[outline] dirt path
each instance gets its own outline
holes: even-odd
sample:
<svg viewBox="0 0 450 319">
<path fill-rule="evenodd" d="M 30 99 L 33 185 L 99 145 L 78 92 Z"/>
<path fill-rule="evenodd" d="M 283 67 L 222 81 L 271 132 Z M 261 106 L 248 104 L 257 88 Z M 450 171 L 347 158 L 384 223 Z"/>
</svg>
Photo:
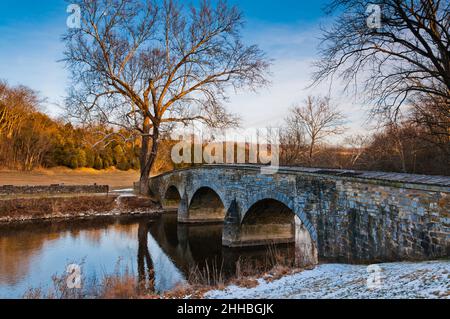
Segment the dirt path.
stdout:
<svg viewBox="0 0 450 319">
<path fill-rule="evenodd" d="M 113 169 L 98 171 L 91 169 L 82 169 L 72 170 L 65 168 L 55 168 L 53 169 L 37 170 L 30 172 L 4 170 L 0 170 L 0 185 L 45 185 L 56 184 L 79 185 L 83 185 L 94 184 L 109 185 L 111 189 L 130 188 L 139 178 L 139 172 L 130 170 L 125 172 Z"/>
</svg>

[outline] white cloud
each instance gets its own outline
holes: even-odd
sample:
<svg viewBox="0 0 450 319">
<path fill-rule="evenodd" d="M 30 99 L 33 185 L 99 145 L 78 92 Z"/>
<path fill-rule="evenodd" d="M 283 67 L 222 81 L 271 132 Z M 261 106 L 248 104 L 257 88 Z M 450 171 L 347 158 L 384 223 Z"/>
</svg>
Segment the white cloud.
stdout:
<svg viewBox="0 0 450 319">
<path fill-rule="evenodd" d="M 342 85 L 335 83 L 331 86 L 326 83 L 309 89 L 313 69 L 312 64 L 317 55 L 316 49 L 319 42 L 320 31 L 317 25 L 308 27 L 256 25 L 252 27 L 253 32 L 246 35 L 246 40 L 252 43 L 256 43 L 275 60 L 271 69 L 272 74 L 270 87 L 261 89 L 256 93 L 250 93 L 246 91 L 231 95 L 231 100 L 228 104 L 229 110 L 234 113 L 241 115 L 244 127 L 250 127 L 261 128 L 280 125 L 288 113 L 290 107 L 296 103 L 300 103 L 306 99 L 308 95 L 315 95 L 330 96 L 332 100 L 348 117 L 349 134 L 363 132 L 367 116 L 366 112 L 368 108 L 361 103 L 356 96 L 352 96 L 343 92 Z"/>
</svg>

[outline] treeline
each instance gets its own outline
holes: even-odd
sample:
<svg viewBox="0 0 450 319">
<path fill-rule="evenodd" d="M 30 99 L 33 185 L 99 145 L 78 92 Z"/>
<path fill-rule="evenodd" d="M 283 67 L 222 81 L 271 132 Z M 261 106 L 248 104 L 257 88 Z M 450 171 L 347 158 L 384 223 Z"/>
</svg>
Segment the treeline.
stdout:
<svg viewBox="0 0 450 319">
<path fill-rule="evenodd" d="M 446 149 L 438 148 L 434 142 L 428 141 L 421 131 L 408 125 L 396 129 L 388 127 L 373 134 L 364 136 L 358 135 L 348 138 L 348 144 L 341 146 L 328 145 L 325 143 L 318 146 L 311 165 L 307 157 L 308 148 L 300 149 L 296 156 L 290 155 L 291 145 L 285 144 L 281 146 L 281 165 L 326 168 L 333 168 L 357 170 L 378 171 L 435 175 L 450 175 L 450 148 L 447 143 Z"/>
<path fill-rule="evenodd" d="M 280 165 L 367 170 L 442 175 L 450 175 L 450 133 L 448 113 L 436 112 L 434 108 L 417 107 L 396 121 L 389 122 L 372 134 L 348 136 L 345 124 L 345 117 L 327 99 L 311 97 L 291 110 L 279 131 L 280 141 Z M 114 130 L 106 126 L 77 127 L 64 120 L 54 120 L 39 110 L 40 100 L 35 92 L 25 87 L 11 87 L 0 81 L 0 168 L 31 170 L 38 167 L 50 168 L 60 166 L 71 168 L 93 168 L 98 170 L 113 167 L 122 170 L 139 169 L 140 139 L 125 130 Z M 171 157 L 171 150 L 176 141 L 162 139 L 152 173 L 156 173 L 189 166 L 191 164 L 173 164 Z M 329 139 L 334 135 L 340 135 L 343 142 L 339 145 L 329 145 Z M 427 109 L 426 113 L 416 111 Z"/>
<path fill-rule="evenodd" d="M 395 120 L 385 120 L 377 130 L 365 135 L 348 136 L 344 125 L 345 121 L 336 106 L 331 106 L 329 100 L 318 98 L 310 98 L 301 105 L 292 109 L 281 131 L 281 155 L 280 161 L 282 165 L 308 166 L 317 167 L 396 172 L 417 174 L 450 175 L 450 105 L 447 100 L 430 102 L 422 100 L 413 105 L 403 114 L 398 114 Z M 330 146 L 327 142 L 332 135 L 347 136 L 339 146 Z"/>
<path fill-rule="evenodd" d="M 55 120 L 39 111 L 40 100 L 35 92 L 23 86 L 11 87 L 4 82 L 0 82 L 0 167 L 25 170 L 31 170 L 37 167 L 46 167 L 65 166 L 71 168 L 84 168 L 105 169 L 113 166 L 121 170 L 138 169 L 139 165 L 138 157 L 139 151 L 139 145 L 137 139 L 132 137 L 125 131 L 115 131 L 104 126 L 84 127 L 75 127 L 71 124 L 62 120 Z"/>
</svg>

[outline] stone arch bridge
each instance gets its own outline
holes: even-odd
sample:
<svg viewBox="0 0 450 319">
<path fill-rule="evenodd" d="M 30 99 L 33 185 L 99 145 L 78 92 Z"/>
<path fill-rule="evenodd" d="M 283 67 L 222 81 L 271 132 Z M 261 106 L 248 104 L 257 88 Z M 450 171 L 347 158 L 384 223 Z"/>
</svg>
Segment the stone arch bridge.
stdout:
<svg viewBox="0 0 450 319">
<path fill-rule="evenodd" d="M 299 238 L 306 258 L 305 263 L 316 261 L 318 257 L 325 260 L 362 262 L 415 260 L 450 257 L 450 177 L 387 173 L 313 169 L 281 167 L 274 175 L 262 175 L 261 167 L 249 165 L 207 165 L 176 171 L 153 177 L 150 182 L 150 191 L 166 210 L 177 210 L 179 223 L 224 222 L 222 242 L 224 246 L 235 247 L 294 242 Z"/>
</svg>

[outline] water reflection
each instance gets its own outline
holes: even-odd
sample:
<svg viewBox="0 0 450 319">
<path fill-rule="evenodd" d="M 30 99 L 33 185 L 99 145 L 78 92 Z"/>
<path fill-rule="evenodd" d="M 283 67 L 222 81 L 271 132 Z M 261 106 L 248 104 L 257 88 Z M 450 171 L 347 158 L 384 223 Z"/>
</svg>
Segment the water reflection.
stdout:
<svg viewBox="0 0 450 319">
<path fill-rule="evenodd" d="M 35 223 L 4 227 L 0 227 L 0 297 L 21 297 L 30 287 L 39 287 L 44 289 L 51 286 L 51 279 L 54 274 L 63 274 L 68 263 L 84 261 L 82 268 L 84 278 L 100 277 L 117 271 L 118 259 L 122 260 L 120 267 L 136 274 L 137 279 L 143 288 L 163 292 L 189 279 L 192 269 L 204 270 L 206 265 L 218 267 L 225 277 L 235 275 L 237 264 L 240 272 L 245 272 L 240 261 L 249 269 L 256 269 L 267 265 L 269 258 L 281 258 L 288 262 L 295 259 L 295 248 L 292 244 L 277 247 L 277 254 L 267 254 L 267 248 L 232 249 L 221 247 L 222 225 L 186 225 L 178 224 L 176 214 L 169 214 L 155 220 L 145 217 L 113 217 L 60 222 Z"/>
<path fill-rule="evenodd" d="M 148 223 L 145 221 L 139 223 L 138 234 L 138 251 L 137 256 L 138 278 L 138 282 L 142 285 L 141 289 L 144 289 L 152 291 L 154 290 L 154 280 L 155 274 L 152 261 L 148 247 Z"/>
<path fill-rule="evenodd" d="M 262 269 L 276 263 L 289 264 L 295 263 L 295 244 L 286 244 L 269 247 L 268 246 L 240 248 L 242 249 L 222 247 L 222 238 L 223 224 L 194 225 L 177 223 L 177 214 L 168 214 L 150 225 L 150 232 L 163 250 L 174 262 L 181 271 L 186 275 L 190 274 L 196 268 L 201 272 L 207 267 L 210 269 L 214 267 L 220 270 L 225 279 L 236 274 L 236 267 L 242 267 L 243 265 L 250 270 Z"/>
<path fill-rule="evenodd" d="M 150 222 L 144 221 L 139 223 L 138 234 L 138 241 L 139 243 L 137 264 L 138 266 L 138 280 L 142 289 L 149 291 L 154 291 L 161 293 L 169 290 L 178 285 L 185 283 L 185 278 L 181 271 L 177 267 L 166 253 L 162 249 L 152 235 L 149 234 L 149 230 Z"/>
<path fill-rule="evenodd" d="M 102 218 L 81 220 L 69 222 L 29 223 L 18 225 L 0 227 L 0 297 L 21 297 L 25 291 L 32 287 L 39 287 L 47 290 L 51 285 L 51 279 L 54 274 L 63 274 L 68 263 L 81 263 L 84 259 L 83 272 L 86 277 L 97 276 L 114 272 L 119 258 L 124 259 L 123 266 L 135 270 L 134 262 L 137 250 L 137 220 L 126 218 Z"/>
</svg>

